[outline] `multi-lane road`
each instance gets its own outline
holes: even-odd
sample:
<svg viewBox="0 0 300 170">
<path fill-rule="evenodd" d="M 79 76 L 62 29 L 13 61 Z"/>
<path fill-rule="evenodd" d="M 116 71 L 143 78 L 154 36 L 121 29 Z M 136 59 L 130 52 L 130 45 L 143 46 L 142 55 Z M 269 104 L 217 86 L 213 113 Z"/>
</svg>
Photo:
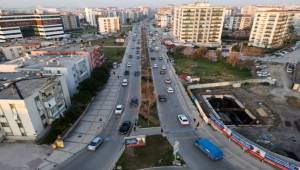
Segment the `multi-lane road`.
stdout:
<svg viewBox="0 0 300 170">
<path fill-rule="evenodd" d="M 177 115 L 183 113 L 191 118 L 189 111 L 182 101 L 182 97 L 178 87 L 180 83 L 174 70 L 172 65 L 168 60 L 165 47 L 161 45 L 158 36 L 154 44 L 162 50 L 151 52 L 149 49 L 149 56 L 158 58 L 151 61 L 153 81 L 156 95 L 161 94 L 167 96 L 167 102 L 157 102 L 157 107 L 159 115 L 161 126 L 170 143 L 173 144 L 177 141 L 179 142 L 179 153 L 183 158 L 189 168 L 198 170 L 217 169 L 251 169 L 262 170 L 273 169 L 244 153 L 236 146 L 228 141 L 220 134 L 214 131 L 209 127 L 205 125 L 195 129 L 195 123 L 188 126 L 181 126 L 176 119 Z M 124 148 L 124 136 L 118 133 L 118 129 L 122 121 L 129 120 L 133 123 L 137 118 L 138 108 L 129 106 L 130 98 L 138 98 L 141 102 L 140 85 L 140 76 L 134 76 L 134 71 L 141 71 L 141 62 L 135 57 L 141 55 L 136 53 L 138 47 L 142 46 L 138 43 L 141 38 L 141 27 L 148 24 L 134 24 L 132 33 L 128 40 L 126 51 L 121 65 L 120 86 L 123 78 L 128 79 L 128 87 L 121 87 L 117 103 L 124 105 L 124 112 L 120 115 L 112 115 L 106 126 L 99 135 L 106 140 L 96 152 L 90 152 L 84 149 L 70 159 L 57 166 L 56 169 L 71 170 L 108 170 L 112 168 L 122 152 Z M 215 162 L 210 160 L 203 154 L 193 146 L 193 141 L 200 137 L 208 137 L 216 144 L 221 147 L 225 155 L 224 160 Z M 163 64 L 167 67 L 167 72 L 163 75 L 160 74 L 160 69 Z M 167 93 L 167 86 L 172 86 L 175 92 L 171 94 Z M 172 82 L 170 85 L 166 85 L 164 81 L 166 78 L 170 78 Z M 126 76 L 122 73 L 126 70 L 129 70 L 131 74 Z M 149 30 L 154 32 L 154 28 L 145 26 Z M 153 64 L 158 64 L 159 68 L 153 68 Z M 131 67 L 126 66 L 130 61 Z M 157 59 L 163 56 L 163 60 Z M 128 57 L 132 54 L 132 58 Z"/>
<path fill-rule="evenodd" d="M 136 54 L 136 47 L 140 47 L 140 44 L 138 44 L 140 37 L 140 25 L 134 25 L 133 30 L 136 34 L 136 36 L 133 35 L 134 33 L 129 37 L 126 50 L 124 55 L 119 74 L 120 78 L 120 86 L 123 79 L 128 79 L 128 86 L 121 88 L 118 99 L 117 104 L 121 104 L 125 107 L 122 115 L 112 115 L 106 127 L 102 131 L 99 135 L 105 139 L 104 143 L 95 152 L 90 152 L 85 149 L 80 152 L 72 158 L 57 166 L 56 169 L 67 170 L 107 170 L 111 169 L 119 157 L 122 152 L 124 140 L 124 135 L 120 135 L 118 132 L 118 128 L 122 122 L 128 120 L 134 122 L 137 117 L 138 107 L 130 107 L 129 104 L 131 98 L 138 98 L 140 102 L 140 76 L 134 76 L 134 71 L 140 71 L 141 68 L 140 59 L 135 58 L 141 54 Z M 126 76 L 123 74 L 125 70 L 129 70 L 130 74 Z M 127 63 L 130 63 L 131 67 L 127 67 Z M 129 55 L 132 55 L 132 58 L 129 58 Z"/>
</svg>

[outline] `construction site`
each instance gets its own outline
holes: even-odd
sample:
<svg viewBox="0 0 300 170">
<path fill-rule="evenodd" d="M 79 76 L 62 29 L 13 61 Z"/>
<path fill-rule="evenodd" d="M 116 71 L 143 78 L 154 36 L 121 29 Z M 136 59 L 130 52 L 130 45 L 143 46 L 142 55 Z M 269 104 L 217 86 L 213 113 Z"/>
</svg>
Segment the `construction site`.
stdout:
<svg viewBox="0 0 300 170">
<path fill-rule="evenodd" d="M 292 104 L 290 96 L 279 98 L 275 96 L 270 92 L 276 87 L 265 83 L 258 84 L 246 83 L 239 87 L 225 86 L 192 89 L 192 92 L 196 97 L 205 113 L 209 117 L 211 114 L 221 120 L 228 127 L 261 146 L 274 152 L 288 157 L 297 161 L 300 161 L 300 116 L 299 112 L 300 106 L 295 104 L 295 100 Z"/>
</svg>

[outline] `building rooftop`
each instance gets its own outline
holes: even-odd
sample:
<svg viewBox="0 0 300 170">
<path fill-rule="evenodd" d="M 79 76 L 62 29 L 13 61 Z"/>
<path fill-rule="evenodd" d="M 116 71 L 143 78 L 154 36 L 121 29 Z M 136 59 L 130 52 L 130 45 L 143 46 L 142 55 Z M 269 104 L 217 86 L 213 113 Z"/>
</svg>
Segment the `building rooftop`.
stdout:
<svg viewBox="0 0 300 170">
<path fill-rule="evenodd" d="M 28 77 L 18 78 L 17 78 L 13 81 L 0 81 L 1 85 L 0 89 L 0 99 L 17 100 L 21 100 L 28 97 L 34 93 L 36 91 L 35 90 L 39 89 L 45 85 L 46 85 L 52 81 L 51 77 L 39 77 L 35 76 L 31 77 L 27 76 Z M 11 77 L 14 76 L 14 73 L 7 73 L 6 75 L 7 77 Z"/>
</svg>

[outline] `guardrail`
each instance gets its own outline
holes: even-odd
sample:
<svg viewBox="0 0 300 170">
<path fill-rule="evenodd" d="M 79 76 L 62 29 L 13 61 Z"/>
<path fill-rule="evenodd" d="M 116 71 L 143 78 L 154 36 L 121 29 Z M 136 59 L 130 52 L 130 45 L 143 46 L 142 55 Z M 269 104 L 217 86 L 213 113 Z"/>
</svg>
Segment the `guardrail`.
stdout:
<svg viewBox="0 0 300 170">
<path fill-rule="evenodd" d="M 188 93 L 195 104 L 202 117 L 205 121 L 206 123 L 211 125 L 213 128 L 221 132 L 222 133 L 229 139 L 235 143 L 240 147 L 247 153 L 263 162 L 265 162 L 279 169 L 284 170 L 300 170 L 300 166 L 293 162 L 294 161 L 289 161 L 285 160 L 278 155 L 268 150 L 249 140 L 244 137 L 243 136 L 227 127 L 222 121 L 212 114 L 206 115 L 199 103 L 197 99 L 193 94 L 190 89 L 196 89 L 195 85 L 194 84 L 192 88 L 187 88 Z M 201 87 L 207 87 L 205 85 Z"/>
</svg>

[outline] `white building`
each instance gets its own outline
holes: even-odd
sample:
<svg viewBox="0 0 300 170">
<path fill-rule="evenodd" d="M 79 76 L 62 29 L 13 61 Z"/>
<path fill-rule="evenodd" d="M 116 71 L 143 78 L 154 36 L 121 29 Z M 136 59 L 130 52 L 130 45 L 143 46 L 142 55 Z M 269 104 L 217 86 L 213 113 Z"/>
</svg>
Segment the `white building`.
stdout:
<svg viewBox="0 0 300 170">
<path fill-rule="evenodd" d="M 0 46 L 0 50 L 6 59 L 7 60 L 13 60 L 17 58 L 24 57 L 26 53 L 26 51 L 24 47 L 20 45 L 14 46 L 16 45 L 10 45 L 6 46 Z"/>
<path fill-rule="evenodd" d="M 211 6 L 207 3 L 194 3 L 196 4 L 191 4 L 179 6 L 175 7 L 174 13 L 173 30 L 173 34 L 179 41 L 190 42 L 202 46 L 212 47 L 216 47 L 221 45 L 221 38 L 223 27 L 225 13 L 223 7 L 217 7 Z"/>
<path fill-rule="evenodd" d="M 71 14 L 65 14 L 61 15 L 62 22 L 64 30 L 72 30 L 80 28 L 80 24 L 79 17 L 75 15 Z"/>
<path fill-rule="evenodd" d="M 117 32 L 120 31 L 120 22 L 119 17 L 98 17 L 97 20 L 97 24 L 98 32 L 102 34 L 111 33 Z"/>
<path fill-rule="evenodd" d="M 243 30 L 247 28 L 251 28 L 252 21 L 252 17 L 249 15 L 234 15 L 232 16 L 228 16 L 225 21 L 224 26 L 225 29 L 233 31 L 238 30 Z"/>
<path fill-rule="evenodd" d="M 96 21 L 96 17 L 97 13 L 92 9 L 88 8 L 85 8 L 85 18 L 87 22 L 88 23 L 92 26 L 97 26 Z"/>
<path fill-rule="evenodd" d="M 284 42 L 288 34 L 289 28 L 292 25 L 293 21 L 293 16 L 295 15 L 287 10 L 271 10 L 269 11 L 259 11 L 255 13 L 255 17 L 253 23 L 249 40 L 249 45 L 252 46 L 264 48 L 277 48 L 283 45 Z"/>
<path fill-rule="evenodd" d="M 78 55 L 41 55 L 43 56 L 38 56 L 24 57 L 0 64 L 0 72 L 14 72 L 35 73 L 39 73 L 43 75 L 62 75 L 65 79 L 68 87 L 69 93 L 72 97 L 77 91 L 77 88 L 82 81 L 90 77 L 91 71 L 90 65 L 87 57 L 82 57 Z"/>
<path fill-rule="evenodd" d="M 70 104 L 70 97 L 67 88 L 67 86 L 63 78 L 59 76 L 52 77 L 19 77 L 12 81 L 3 83 L 1 85 L 2 87 L 0 91 L 0 130 L 4 135 L 6 139 L 29 140 L 34 140 L 40 138 L 45 133 L 45 129 L 53 122 L 53 120 L 61 116 Z M 7 73 L 6 77 L 14 73 Z"/>
</svg>

